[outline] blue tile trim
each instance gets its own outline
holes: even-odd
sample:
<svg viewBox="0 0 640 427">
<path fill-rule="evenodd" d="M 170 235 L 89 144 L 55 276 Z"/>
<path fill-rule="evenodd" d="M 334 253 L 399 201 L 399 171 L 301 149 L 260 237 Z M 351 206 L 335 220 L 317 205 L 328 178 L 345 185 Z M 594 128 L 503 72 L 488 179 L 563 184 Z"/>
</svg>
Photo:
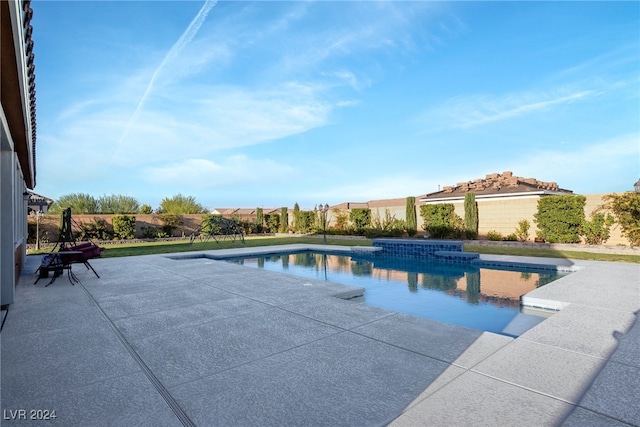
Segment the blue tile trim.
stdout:
<svg viewBox="0 0 640 427">
<path fill-rule="evenodd" d="M 471 256 L 464 254 L 463 241 L 434 240 L 400 239 L 373 239 L 373 246 L 383 248 L 377 254 L 384 256 L 408 258 L 431 259 L 435 259 L 452 262 L 467 263 L 478 256 Z M 436 257 L 436 252 L 443 252 L 449 255 L 441 257 Z M 461 255 L 456 257 L 456 253 Z"/>
</svg>

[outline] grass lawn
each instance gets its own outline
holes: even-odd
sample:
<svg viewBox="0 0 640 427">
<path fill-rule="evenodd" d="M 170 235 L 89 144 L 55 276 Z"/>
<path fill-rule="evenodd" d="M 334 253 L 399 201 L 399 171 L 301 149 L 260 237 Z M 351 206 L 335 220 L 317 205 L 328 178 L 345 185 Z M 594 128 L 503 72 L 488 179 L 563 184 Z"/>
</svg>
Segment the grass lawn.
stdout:
<svg viewBox="0 0 640 427">
<path fill-rule="evenodd" d="M 102 257 L 106 258 L 155 254 L 224 249 L 273 245 L 295 244 L 299 243 L 312 244 L 322 244 L 322 239 L 315 237 L 293 237 L 252 236 L 245 238 L 245 242 L 224 240 L 219 242 L 212 240 L 206 242 L 195 241 L 192 245 L 188 240 L 163 242 L 129 243 L 106 245 Z M 483 254 L 561 258 L 570 259 L 640 263 L 640 255 L 627 255 L 605 254 L 575 251 L 563 251 L 547 249 L 516 248 L 494 247 L 466 245 L 465 250 L 471 252 L 477 252 Z M 327 243 L 331 245 L 354 246 L 371 246 L 373 242 L 369 239 L 334 239 L 327 235 Z M 40 252 L 47 252 L 51 249 L 44 249 Z M 29 254 L 35 254 L 35 251 L 30 251 Z"/>
<path fill-rule="evenodd" d="M 518 256 L 541 257 L 559 258 L 570 259 L 583 260 L 606 261 L 619 262 L 640 263 L 640 255 L 629 255 L 607 254 L 586 252 L 557 250 L 549 249 L 515 248 L 495 247 L 465 245 L 465 251 L 486 254 Z"/>
<path fill-rule="evenodd" d="M 252 236 L 246 237 L 244 242 L 225 240 L 217 242 L 211 239 L 207 242 L 201 242 L 197 240 L 192 244 L 188 241 L 154 242 L 125 244 L 105 245 L 105 250 L 102 254 L 103 258 L 141 255 L 196 251 L 252 247 L 275 245 L 297 244 L 301 243 L 308 244 L 323 244 L 322 238 L 304 237 L 271 237 L 273 236 L 257 237 Z M 348 239 L 333 239 L 327 236 L 327 244 L 333 245 L 352 246 L 371 246 L 372 242 L 368 239 L 364 240 L 357 239 L 352 240 Z"/>
</svg>

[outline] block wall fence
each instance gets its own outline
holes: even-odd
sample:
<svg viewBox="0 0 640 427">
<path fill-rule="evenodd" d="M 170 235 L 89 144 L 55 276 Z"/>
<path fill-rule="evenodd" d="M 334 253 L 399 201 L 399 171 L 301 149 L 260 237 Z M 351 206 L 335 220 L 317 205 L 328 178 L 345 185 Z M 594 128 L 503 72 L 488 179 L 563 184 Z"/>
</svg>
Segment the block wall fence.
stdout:
<svg viewBox="0 0 640 427">
<path fill-rule="evenodd" d="M 520 220 L 528 220 L 530 224 L 529 240 L 533 241 L 536 235 L 536 226 L 534 222 L 534 215 L 537 211 L 537 198 L 524 198 L 488 201 L 477 200 L 479 221 L 479 238 L 483 239 L 489 231 L 496 231 L 505 236 L 515 232 Z M 405 205 L 398 205 L 398 199 L 394 199 L 395 203 L 384 206 L 384 201 L 377 201 L 375 207 L 371 207 L 372 215 L 384 219 L 387 211 L 393 217 L 404 220 L 406 213 Z M 57 232 L 60 219 L 58 215 L 46 215 L 41 219 L 40 228 L 41 236 L 47 237 L 54 242 L 57 238 Z M 162 224 L 156 215 L 148 215 L 136 214 L 136 237 L 142 237 L 142 227 L 154 227 L 161 228 Z M 183 226 L 176 231 L 176 235 L 189 235 L 200 227 L 202 215 L 182 215 L 184 222 Z M 585 215 L 588 219 L 593 211 L 603 203 L 602 198 L 605 194 L 586 195 Z M 611 236 L 606 245 L 628 245 L 628 241 L 621 235 L 619 226 L 614 225 L 611 230 Z M 93 222 L 95 217 L 104 218 L 110 226 L 114 215 L 95 215 L 73 215 L 73 220 L 77 223 L 88 223 Z M 464 201 L 454 203 L 455 211 L 460 217 L 464 218 Z M 416 202 L 418 229 L 419 233 L 423 232 L 420 211 L 421 203 Z M 330 210 L 327 217 L 329 228 L 335 223 L 335 214 Z M 289 224 L 293 221 L 293 210 L 289 209 Z M 35 219 L 29 216 L 29 223 L 35 223 Z M 243 218 L 245 222 L 256 218 Z"/>
<path fill-rule="evenodd" d="M 486 238 L 487 232 L 492 231 L 498 232 L 505 236 L 515 232 L 521 220 L 528 220 L 530 225 L 529 240 L 533 241 L 536 235 L 536 225 L 534 221 L 534 216 L 537 211 L 538 197 L 518 198 L 486 201 L 481 199 L 476 199 L 479 219 L 478 226 L 480 239 Z M 405 205 L 401 206 L 382 206 L 371 208 L 373 216 L 378 215 L 384 219 L 385 208 L 398 219 L 405 219 Z M 600 206 L 604 203 L 602 199 L 606 194 L 586 195 L 585 214 L 586 218 L 590 220 L 590 215 Z M 611 230 L 611 237 L 607 240 L 606 245 L 628 245 L 627 239 L 622 236 L 619 226 L 615 224 Z M 454 204 L 456 214 L 464 219 L 464 201 L 460 201 Z M 418 202 L 416 205 L 418 230 L 424 232 L 422 225 L 423 220 L 420 215 L 420 208 L 422 204 Z"/>
</svg>

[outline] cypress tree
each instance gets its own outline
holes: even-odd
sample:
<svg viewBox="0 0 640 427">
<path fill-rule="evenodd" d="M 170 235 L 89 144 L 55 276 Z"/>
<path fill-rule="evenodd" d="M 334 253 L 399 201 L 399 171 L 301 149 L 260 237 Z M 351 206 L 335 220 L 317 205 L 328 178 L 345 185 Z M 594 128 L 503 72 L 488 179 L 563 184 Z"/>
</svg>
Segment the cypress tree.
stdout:
<svg viewBox="0 0 640 427">
<path fill-rule="evenodd" d="M 295 232 L 299 232 L 300 220 L 300 209 L 298 204 L 297 201 L 294 205 L 293 212 L 293 228 Z"/>
<path fill-rule="evenodd" d="M 406 198 L 406 224 L 407 232 L 409 236 L 414 236 L 417 232 L 417 218 L 415 204 L 415 197 L 410 196 Z"/>
<path fill-rule="evenodd" d="M 478 214 L 477 205 L 474 192 L 466 192 L 464 201 L 465 219 L 464 217 L 465 225 L 465 231 L 466 237 L 470 239 L 474 239 L 477 237 L 478 229 Z"/>
<path fill-rule="evenodd" d="M 263 231 L 264 221 L 263 209 L 259 207 L 256 210 L 256 217 L 257 231 L 261 233 Z"/>
<path fill-rule="evenodd" d="M 287 232 L 288 224 L 288 208 L 286 207 L 281 207 L 280 224 L 280 231 L 281 233 L 285 233 Z"/>
</svg>

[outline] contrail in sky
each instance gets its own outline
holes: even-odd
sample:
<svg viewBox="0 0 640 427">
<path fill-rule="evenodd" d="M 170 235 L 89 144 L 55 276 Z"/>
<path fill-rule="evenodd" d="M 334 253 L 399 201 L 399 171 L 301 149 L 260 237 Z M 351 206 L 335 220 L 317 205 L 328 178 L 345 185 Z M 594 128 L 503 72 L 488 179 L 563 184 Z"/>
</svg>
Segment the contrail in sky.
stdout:
<svg viewBox="0 0 640 427">
<path fill-rule="evenodd" d="M 156 79 L 168 62 L 175 58 L 194 38 L 207 17 L 208 13 L 216 4 L 218 0 L 207 0 L 185 31 L 172 47 L 166 55 L 163 60 L 154 72 L 145 91 L 127 125 L 114 151 L 114 159 L 115 159 L 121 146 L 128 134 L 132 126 L 137 120 L 144 106 L 145 101 L 152 90 Z"/>
</svg>

